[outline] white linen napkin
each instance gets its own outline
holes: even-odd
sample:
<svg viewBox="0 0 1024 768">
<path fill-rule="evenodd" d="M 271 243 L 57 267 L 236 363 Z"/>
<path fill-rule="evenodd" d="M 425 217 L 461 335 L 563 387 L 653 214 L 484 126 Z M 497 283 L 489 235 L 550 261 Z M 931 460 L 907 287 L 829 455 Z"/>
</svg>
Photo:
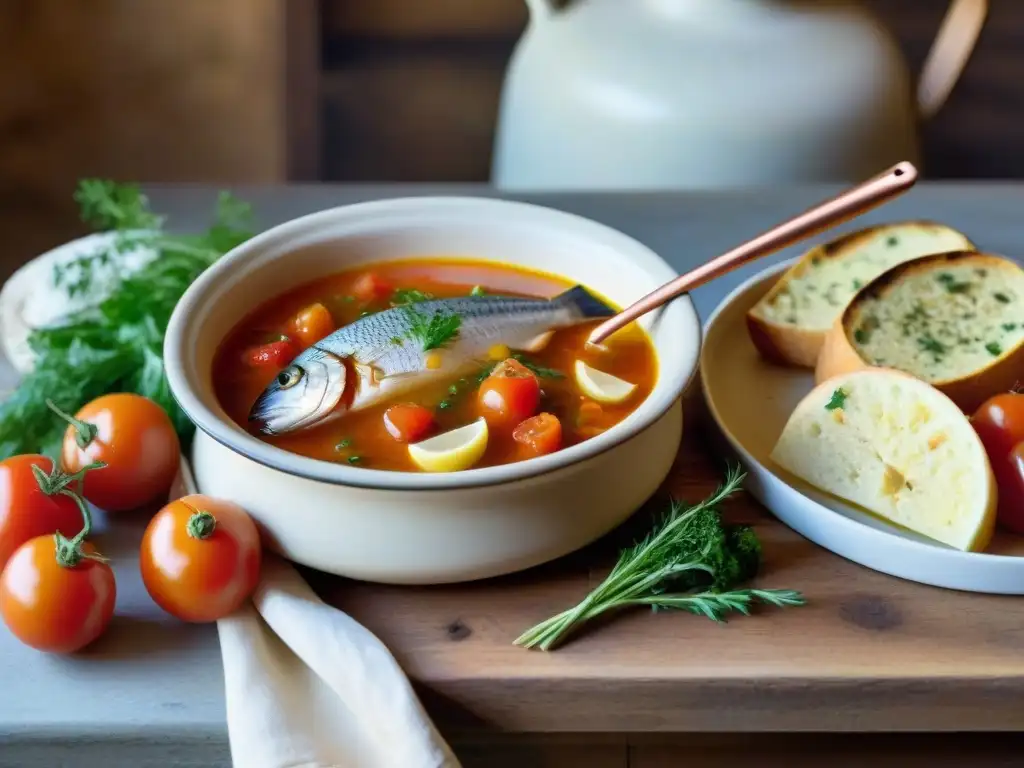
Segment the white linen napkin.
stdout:
<svg viewBox="0 0 1024 768">
<path fill-rule="evenodd" d="M 260 582 L 251 602 L 218 623 L 225 679 L 228 730 L 233 763 L 238 768 L 457 768 L 461 765 L 424 711 L 409 682 L 392 655 L 377 637 L 344 613 L 322 602 L 289 563 L 266 552 Z M 196 491 L 189 466 L 183 456 L 180 475 L 172 491 L 172 499 Z"/>
</svg>

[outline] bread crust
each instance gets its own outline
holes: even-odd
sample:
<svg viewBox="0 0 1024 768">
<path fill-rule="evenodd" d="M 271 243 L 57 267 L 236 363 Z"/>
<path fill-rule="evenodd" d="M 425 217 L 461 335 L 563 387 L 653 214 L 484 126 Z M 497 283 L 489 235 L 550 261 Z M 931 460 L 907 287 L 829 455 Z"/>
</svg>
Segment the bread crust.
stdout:
<svg viewBox="0 0 1024 768">
<path fill-rule="evenodd" d="M 969 259 L 974 263 L 997 269 L 1022 269 L 1019 265 L 1001 256 L 970 251 L 958 251 L 949 253 L 923 256 L 892 268 L 865 286 L 846 307 L 826 336 L 815 369 L 815 382 L 820 383 L 837 376 L 857 370 L 875 367 L 858 353 L 852 339 L 853 319 L 860 304 L 868 297 L 883 296 L 902 279 L 920 272 L 935 270 L 946 264 Z M 963 411 L 971 414 L 992 395 L 1012 390 L 1024 382 L 1024 339 L 1013 348 L 1005 352 L 990 364 L 968 375 L 929 383 L 948 397 Z"/>
<path fill-rule="evenodd" d="M 814 369 L 830 331 L 819 329 L 812 329 L 786 324 L 777 323 L 762 316 L 759 312 L 759 308 L 767 305 L 794 279 L 803 275 L 817 260 L 839 258 L 881 232 L 896 232 L 916 227 L 941 228 L 962 234 L 943 224 L 928 220 L 911 220 L 869 227 L 845 234 L 829 242 L 816 246 L 808 251 L 784 273 L 757 303 L 746 313 L 746 322 L 750 338 L 755 347 L 765 359 L 775 364 Z M 970 249 L 977 249 L 967 237 L 963 236 Z"/>
</svg>

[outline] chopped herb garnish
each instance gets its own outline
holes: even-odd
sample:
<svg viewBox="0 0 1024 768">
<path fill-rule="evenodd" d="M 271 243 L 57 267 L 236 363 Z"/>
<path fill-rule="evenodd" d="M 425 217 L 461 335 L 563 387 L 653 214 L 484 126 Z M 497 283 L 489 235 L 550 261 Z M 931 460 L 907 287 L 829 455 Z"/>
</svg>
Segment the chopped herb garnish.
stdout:
<svg viewBox="0 0 1024 768">
<path fill-rule="evenodd" d="M 941 273 L 936 276 L 937 281 L 947 284 L 950 283 L 955 282 L 955 277 L 950 273 Z"/>
<path fill-rule="evenodd" d="M 993 356 L 999 356 L 1002 352 L 1002 348 L 998 343 L 994 342 L 990 342 L 985 345 L 985 349 Z"/>
<path fill-rule="evenodd" d="M 945 353 L 947 350 L 943 344 L 928 333 L 917 340 L 922 350 L 938 355 Z"/>
<path fill-rule="evenodd" d="M 345 449 L 351 446 L 352 442 L 350 438 L 344 438 L 336 444 L 335 449 L 336 451 L 340 451 Z"/>
<path fill-rule="evenodd" d="M 551 378 L 553 379 L 564 378 L 564 374 L 558 370 L 543 366 L 533 362 L 520 353 L 514 353 L 512 357 L 534 373 L 538 378 Z"/>
<path fill-rule="evenodd" d="M 899 239 L 894 236 L 890 236 L 887 240 L 887 245 L 890 247 L 896 247 L 899 243 Z"/>
<path fill-rule="evenodd" d="M 400 306 L 432 300 L 435 297 L 431 294 L 415 289 L 396 289 L 393 293 L 391 301 L 392 306 Z"/>
<path fill-rule="evenodd" d="M 359 317 L 362 318 L 372 314 L 372 312 L 368 310 L 365 310 L 360 313 Z"/>
<path fill-rule="evenodd" d="M 971 284 L 963 281 L 957 281 L 954 275 L 950 273 L 940 273 L 936 278 L 939 282 L 943 284 L 949 293 L 963 293 L 970 289 Z"/>
<path fill-rule="evenodd" d="M 812 266 L 817 266 L 820 262 L 822 257 L 818 256 L 813 256 L 811 260 Z"/>
<path fill-rule="evenodd" d="M 457 384 L 451 384 L 448 389 L 449 394 L 453 396 L 457 395 L 459 391 Z"/>
<path fill-rule="evenodd" d="M 842 409 L 844 407 L 848 394 L 841 388 L 837 388 L 833 393 L 830 401 L 826 404 L 825 409 L 831 411 L 838 409 Z"/>
<path fill-rule="evenodd" d="M 853 283 L 853 289 L 855 290 L 859 290 L 863 285 L 863 283 L 859 280 L 854 278 Z"/>
<path fill-rule="evenodd" d="M 403 343 L 403 339 L 399 337 L 391 337 L 390 342 L 391 344 L 397 346 L 401 346 Z"/>
<path fill-rule="evenodd" d="M 353 464 L 357 464 L 362 463 L 363 457 L 358 455 L 354 455 L 347 458 L 348 463 Z"/>
<path fill-rule="evenodd" d="M 470 292 L 470 296 L 484 296 L 487 292 L 481 285 L 477 285 L 472 288 Z"/>
<path fill-rule="evenodd" d="M 447 314 L 437 310 L 429 320 L 422 314 L 410 306 L 405 307 L 410 326 L 409 333 L 411 339 L 421 342 L 424 351 L 428 351 L 441 348 L 454 339 L 458 333 L 461 323 L 459 315 L 453 313 Z"/>
<path fill-rule="evenodd" d="M 1017 323 L 1004 323 L 1002 326 L 1003 330 L 1007 331 L 1011 331 L 1017 328 Z"/>
<path fill-rule="evenodd" d="M 854 335 L 855 341 L 859 344 L 867 344 L 870 338 L 870 333 L 866 329 L 862 327 L 855 330 Z"/>
<path fill-rule="evenodd" d="M 1009 296 L 1005 294 L 1000 292 L 994 293 L 994 298 L 1001 303 L 1010 303 L 1011 300 Z"/>
<path fill-rule="evenodd" d="M 453 403 L 449 400 L 445 399 L 438 404 L 438 409 L 445 410 L 452 407 Z"/>
</svg>

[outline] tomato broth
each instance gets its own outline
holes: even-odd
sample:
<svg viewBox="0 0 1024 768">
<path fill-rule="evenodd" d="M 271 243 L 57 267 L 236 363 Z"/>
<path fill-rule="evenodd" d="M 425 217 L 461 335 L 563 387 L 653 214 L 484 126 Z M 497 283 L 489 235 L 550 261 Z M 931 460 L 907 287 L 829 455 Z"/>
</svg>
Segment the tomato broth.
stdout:
<svg viewBox="0 0 1024 768">
<path fill-rule="evenodd" d="M 254 401 L 299 352 L 322 337 L 368 314 L 429 298 L 443 299 L 483 294 L 550 299 L 575 285 L 558 277 L 493 262 L 431 259 L 385 262 L 324 277 L 265 302 L 235 326 L 219 348 L 214 365 L 214 383 L 218 399 L 231 418 L 261 440 L 297 454 L 323 460 L 376 469 L 419 472 L 407 444 L 461 427 L 488 416 L 489 435 L 485 452 L 473 467 L 507 464 L 577 444 L 599 434 L 623 420 L 651 393 L 657 374 L 655 351 L 646 333 L 634 324 L 607 340 L 603 350 L 588 350 L 585 341 L 598 320 L 555 331 L 545 348 L 528 354 L 506 349 L 458 378 L 429 384 L 386 403 L 348 412 L 337 418 L 306 429 L 279 435 L 264 435 L 251 428 L 247 418 Z M 489 376 L 507 357 L 514 375 L 535 378 L 541 392 L 533 414 L 549 414 L 558 420 L 561 439 L 535 444 L 514 437 L 517 425 L 490 418 L 480 390 L 490 388 Z M 573 373 L 577 359 L 636 386 L 627 399 L 619 403 L 598 402 L 584 394 Z M 422 406 L 414 414 L 429 415 L 429 425 L 412 439 L 399 440 L 385 413 L 397 403 Z M 544 429 L 554 421 L 544 416 Z"/>
</svg>

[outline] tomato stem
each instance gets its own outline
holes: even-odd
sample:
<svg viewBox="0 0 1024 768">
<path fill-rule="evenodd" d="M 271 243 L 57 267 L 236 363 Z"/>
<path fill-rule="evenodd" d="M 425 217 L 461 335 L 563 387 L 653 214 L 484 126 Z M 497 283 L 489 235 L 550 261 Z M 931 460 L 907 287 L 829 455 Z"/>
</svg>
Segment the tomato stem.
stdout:
<svg viewBox="0 0 1024 768">
<path fill-rule="evenodd" d="M 202 540 L 210 537 L 214 532 L 216 528 L 216 518 L 211 513 L 204 511 L 196 511 L 189 519 L 187 523 L 187 532 L 190 537 Z"/>
<path fill-rule="evenodd" d="M 76 431 L 76 444 L 83 450 L 88 447 L 98 434 L 98 429 L 94 424 L 82 421 L 61 410 L 52 400 L 47 399 L 46 403 L 49 408 L 59 416 L 70 424 Z"/>
<path fill-rule="evenodd" d="M 83 519 L 83 527 L 73 538 L 68 539 L 59 531 L 55 533 L 56 558 L 59 565 L 68 568 L 74 568 L 85 558 L 104 562 L 108 559 L 98 553 L 92 552 L 87 553 L 82 550 L 82 545 L 92 530 L 92 521 L 87 505 L 81 497 L 73 491 L 63 488 L 58 493 L 72 499 L 78 507 Z"/>
</svg>

